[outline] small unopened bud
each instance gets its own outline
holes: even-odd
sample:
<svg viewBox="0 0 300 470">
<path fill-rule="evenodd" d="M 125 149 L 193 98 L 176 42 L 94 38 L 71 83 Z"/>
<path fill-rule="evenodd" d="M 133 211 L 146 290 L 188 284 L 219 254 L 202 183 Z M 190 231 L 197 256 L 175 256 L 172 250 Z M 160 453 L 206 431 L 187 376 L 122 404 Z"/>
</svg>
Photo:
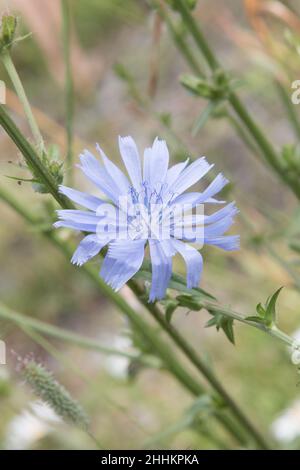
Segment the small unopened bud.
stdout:
<svg viewBox="0 0 300 470">
<path fill-rule="evenodd" d="M 17 20 L 15 16 L 11 15 L 3 15 L 1 20 L 0 27 L 0 51 L 1 51 L 6 48 L 10 48 L 14 40 L 17 24 Z"/>
<path fill-rule="evenodd" d="M 191 295 L 187 294 L 177 295 L 176 300 L 178 301 L 180 306 L 186 307 L 190 309 L 190 310 L 197 311 L 201 310 L 203 307 L 203 305 L 201 301 Z"/>
<path fill-rule="evenodd" d="M 65 420 L 87 430 L 89 422 L 87 416 L 81 406 L 75 401 L 67 390 L 60 384 L 56 381 L 51 372 L 47 371 L 41 364 L 36 363 L 33 358 L 22 359 L 20 370 L 25 380 L 31 387 L 34 393 L 51 407 L 61 417 Z"/>
</svg>

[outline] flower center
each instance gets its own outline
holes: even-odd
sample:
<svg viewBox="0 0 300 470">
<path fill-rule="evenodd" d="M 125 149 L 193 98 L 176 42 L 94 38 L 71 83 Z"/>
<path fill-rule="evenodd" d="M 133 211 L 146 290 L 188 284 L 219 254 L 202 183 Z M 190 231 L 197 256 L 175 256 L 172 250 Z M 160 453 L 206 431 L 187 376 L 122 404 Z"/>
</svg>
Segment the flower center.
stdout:
<svg viewBox="0 0 300 470">
<path fill-rule="evenodd" d="M 163 233 L 170 228 L 166 217 L 170 211 L 169 206 L 174 195 L 170 193 L 167 185 L 159 182 L 156 183 L 155 187 L 150 187 L 146 181 L 142 181 L 140 192 L 132 186 L 129 190 L 129 205 L 127 218 L 129 230 L 128 231 L 131 239 L 150 239 L 148 238 L 160 239 L 163 237 Z"/>
</svg>

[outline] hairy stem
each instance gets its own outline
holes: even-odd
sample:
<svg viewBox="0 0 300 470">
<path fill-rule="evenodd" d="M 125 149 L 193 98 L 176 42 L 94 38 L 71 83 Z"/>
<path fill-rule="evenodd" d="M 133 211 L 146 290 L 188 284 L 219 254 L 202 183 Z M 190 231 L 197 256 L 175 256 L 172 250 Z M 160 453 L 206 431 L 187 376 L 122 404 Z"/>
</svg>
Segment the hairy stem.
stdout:
<svg viewBox="0 0 300 470">
<path fill-rule="evenodd" d="M 73 131 L 74 109 L 74 90 L 72 73 L 71 56 L 70 45 L 71 47 L 71 13 L 69 0 L 61 0 L 62 22 L 62 31 L 63 49 L 65 68 L 65 98 L 66 120 L 67 148 L 66 160 L 67 176 L 68 185 L 72 183 L 73 165 L 72 167 L 73 153 Z"/>
<path fill-rule="evenodd" d="M 35 331 L 42 333 L 47 336 L 55 338 L 78 346 L 85 349 L 96 351 L 103 354 L 124 357 L 131 360 L 136 360 L 146 365 L 153 365 L 152 361 L 145 357 L 140 357 L 136 354 L 124 352 L 110 347 L 103 346 L 97 341 L 50 324 L 14 311 L 6 306 L 0 301 L 0 317 L 22 327 L 33 329 Z"/>
<path fill-rule="evenodd" d="M 297 181 L 295 180 L 286 173 L 282 167 L 279 155 L 277 153 L 272 144 L 268 139 L 263 131 L 256 123 L 238 97 L 233 91 L 229 95 L 228 100 L 236 114 L 247 129 L 249 133 L 254 139 L 257 145 L 260 149 L 265 159 L 286 185 L 290 187 L 296 196 L 300 199 L 300 187 Z M 190 33 L 193 37 L 195 42 L 206 61 L 212 72 L 222 68 L 207 42 L 200 28 L 199 24 L 194 18 L 183 0 L 174 0 L 177 10 L 180 14 Z"/>
<path fill-rule="evenodd" d="M 34 116 L 31 109 L 26 93 L 17 71 L 11 58 L 9 50 L 5 49 L 1 54 L 2 61 L 11 80 L 17 94 L 21 102 L 27 119 L 33 135 L 39 153 L 41 153 L 44 151 L 44 142 L 38 126 Z"/>
<path fill-rule="evenodd" d="M 300 120 L 296 110 L 296 106 L 292 103 L 291 98 L 288 93 L 284 86 L 279 80 L 275 80 L 275 85 L 277 89 L 278 93 L 285 108 L 287 113 L 287 115 L 293 128 L 297 140 L 300 140 Z"/>
<path fill-rule="evenodd" d="M 162 314 L 159 309 L 155 304 L 147 304 L 148 308 L 155 319 L 174 341 L 177 345 L 189 358 L 194 365 L 203 375 L 216 392 L 221 396 L 225 403 L 243 426 L 254 439 L 261 448 L 268 448 L 268 445 L 265 440 L 255 428 L 247 417 L 232 398 L 212 371 L 200 357 L 194 349 L 176 329 L 172 324 L 170 324 Z M 141 297 L 143 294 L 143 290 L 139 287 L 135 281 L 130 281 L 130 285 L 137 296 Z"/>
<path fill-rule="evenodd" d="M 16 145 L 22 154 L 29 168 L 33 170 L 35 174 L 47 188 L 49 192 L 63 208 L 71 208 L 72 206 L 69 200 L 58 192 L 57 184 L 52 175 L 45 166 L 33 147 L 26 139 L 14 123 L 2 105 L 0 105 L 0 124 Z"/>
</svg>

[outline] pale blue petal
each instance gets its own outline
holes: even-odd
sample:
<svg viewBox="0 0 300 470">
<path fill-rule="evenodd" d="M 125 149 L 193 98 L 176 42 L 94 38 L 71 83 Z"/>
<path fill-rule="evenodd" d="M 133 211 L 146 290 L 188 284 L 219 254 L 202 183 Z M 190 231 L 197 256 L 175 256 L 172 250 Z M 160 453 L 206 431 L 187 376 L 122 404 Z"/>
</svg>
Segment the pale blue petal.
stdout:
<svg viewBox="0 0 300 470">
<path fill-rule="evenodd" d="M 63 194 L 71 200 L 77 204 L 78 204 L 88 209 L 92 210 L 96 212 L 99 206 L 104 203 L 104 201 L 97 197 L 88 194 L 83 192 L 78 191 L 74 189 L 61 185 L 59 187 L 59 192 Z"/>
<path fill-rule="evenodd" d="M 119 290 L 129 279 L 133 277 L 140 268 L 142 264 L 144 256 L 144 252 L 145 240 L 136 240 L 132 241 L 126 240 L 116 240 L 109 245 L 109 249 L 101 268 L 100 275 L 107 284 L 111 286 L 115 290 Z"/>
<path fill-rule="evenodd" d="M 95 233 L 97 232 L 97 225 L 95 224 L 89 224 L 66 220 L 59 220 L 53 224 L 53 227 L 58 228 L 64 227 L 65 228 L 69 228 L 78 231 L 88 232 Z"/>
<path fill-rule="evenodd" d="M 119 137 L 119 146 L 121 155 L 124 163 L 133 185 L 138 191 L 141 187 L 142 179 L 141 164 L 139 154 L 136 145 L 134 141 L 130 136 L 124 137 Z"/>
<path fill-rule="evenodd" d="M 222 173 L 219 173 L 216 177 L 210 184 L 201 194 L 198 201 L 197 202 L 198 204 L 207 202 L 207 201 L 215 203 L 215 202 L 222 203 L 222 201 L 214 201 L 216 200 L 211 201 L 211 198 L 221 191 L 228 183 L 229 181 L 224 177 Z"/>
<path fill-rule="evenodd" d="M 216 222 L 220 220 L 225 217 L 234 217 L 239 211 L 235 204 L 235 202 L 231 202 L 225 206 L 221 209 L 210 215 L 205 215 L 204 218 L 204 223 L 208 224 Z"/>
<path fill-rule="evenodd" d="M 179 205 L 177 206 L 184 205 L 190 205 L 192 209 L 194 207 L 198 204 L 199 197 L 200 198 L 201 197 L 201 193 L 199 192 L 188 192 L 190 193 L 185 193 L 178 196 L 172 201 L 172 205 Z"/>
<path fill-rule="evenodd" d="M 63 220 L 68 221 L 83 223 L 95 225 L 103 219 L 92 212 L 77 210 L 67 209 L 65 210 L 57 210 L 56 212 L 58 216 L 58 218 Z"/>
<path fill-rule="evenodd" d="M 176 194 L 180 195 L 182 193 L 187 189 L 195 184 L 203 177 L 204 177 L 213 166 L 208 164 L 204 156 L 198 159 L 181 172 L 181 173 L 177 179 L 172 185 L 170 189 Z"/>
<path fill-rule="evenodd" d="M 179 204 L 186 205 L 190 205 L 192 209 L 193 208 L 199 204 L 201 203 L 212 204 L 223 204 L 227 201 L 222 200 L 218 200 L 214 198 L 207 198 L 207 200 L 205 195 L 203 198 L 203 193 L 199 192 L 188 192 L 190 193 L 185 193 L 180 195 L 177 197 L 172 201 L 172 205 L 181 205 Z"/>
<path fill-rule="evenodd" d="M 209 198 L 205 200 L 205 203 L 208 204 L 223 204 L 227 201 L 223 200 L 218 200 L 214 198 Z"/>
<path fill-rule="evenodd" d="M 212 224 L 204 226 L 204 237 L 206 238 L 217 237 L 222 235 L 231 227 L 234 222 L 234 220 L 232 217 L 228 216 Z"/>
<path fill-rule="evenodd" d="M 229 235 L 225 236 L 222 236 L 214 238 L 205 238 L 204 241 L 205 244 L 213 245 L 223 249 L 227 251 L 231 251 L 238 250 L 240 245 L 240 236 L 238 235 Z"/>
<path fill-rule="evenodd" d="M 82 239 L 72 257 L 71 262 L 76 265 L 81 266 L 89 260 L 98 254 L 104 246 L 108 243 L 109 239 L 102 240 L 100 241 L 98 235 L 88 235 Z"/>
<path fill-rule="evenodd" d="M 183 237 L 181 231 L 179 236 L 174 230 L 174 236 L 177 238 L 181 238 L 188 242 L 205 243 L 204 239 L 220 237 L 231 227 L 234 222 L 233 217 L 228 216 L 216 222 L 209 225 L 205 225 L 201 227 L 195 227 L 192 229 L 187 228 L 189 227 L 184 227 Z"/>
<path fill-rule="evenodd" d="M 189 159 L 188 158 L 185 162 L 181 162 L 173 166 L 169 169 L 168 169 L 165 182 L 169 189 L 178 178 L 184 169 L 187 165 L 189 161 Z"/>
<path fill-rule="evenodd" d="M 104 167 L 89 151 L 85 150 L 83 154 L 80 155 L 80 159 L 81 165 L 78 165 L 79 167 L 90 180 L 107 196 L 114 202 L 117 204 L 118 202 L 118 192 L 116 195 L 116 185 L 111 178 Z"/>
<path fill-rule="evenodd" d="M 166 290 L 168 286 L 171 277 L 172 271 L 172 256 L 167 256 L 162 246 L 162 242 L 150 239 L 149 241 L 151 262 L 152 268 L 152 280 L 150 293 L 149 298 L 149 302 L 154 302 L 155 300 L 159 300 L 165 297 Z"/>
<path fill-rule="evenodd" d="M 115 183 L 117 191 L 120 196 L 125 195 L 127 195 L 130 184 L 128 179 L 124 173 L 110 160 L 108 158 L 100 147 L 98 143 L 96 147 L 102 157 L 103 163 L 107 172 L 111 178 Z"/>
<path fill-rule="evenodd" d="M 152 150 L 152 148 L 148 148 L 150 147 L 146 148 L 145 148 L 144 152 L 143 161 L 143 180 L 147 182 L 150 182 L 151 168 Z"/>
<path fill-rule="evenodd" d="M 144 179 L 152 188 L 156 188 L 158 182 L 162 186 L 166 177 L 169 161 L 169 152 L 165 141 L 160 139 L 156 138 L 150 151 L 147 148 L 144 154 Z"/>
<path fill-rule="evenodd" d="M 201 253 L 193 247 L 178 240 L 173 239 L 172 242 L 174 247 L 180 254 L 183 258 L 186 264 L 187 274 L 187 287 L 189 288 L 198 287 L 200 280 L 203 267 L 203 259 Z"/>
<path fill-rule="evenodd" d="M 178 220 L 179 224 L 185 223 L 183 224 L 186 226 L 202 224 L 211 224 L 219 221 L 227 217 L 233 217 L 239 212 L 237 206 L 236 208 L 235 202 L 231 202 L 221 209 L 209 215 L 205 215 L 201 213 L 195 214 L 186 215 L 181 212 L 178 216 Z M 177 220 L 175 216 L 174 221 L 176 225 Z M 177 215 L 175 210 L 174 214 Z"/>
</svg>

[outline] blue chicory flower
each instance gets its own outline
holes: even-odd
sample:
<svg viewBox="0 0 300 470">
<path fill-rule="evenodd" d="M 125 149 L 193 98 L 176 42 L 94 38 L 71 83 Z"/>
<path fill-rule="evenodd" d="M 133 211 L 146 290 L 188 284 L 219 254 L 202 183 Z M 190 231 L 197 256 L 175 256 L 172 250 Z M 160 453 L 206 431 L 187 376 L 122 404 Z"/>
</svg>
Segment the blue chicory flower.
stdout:
<svg viewBox="0 0 300 470">
<path fill-rule="evenodd" d="M 213 166 L 208 164 L 204 156 L 188 165 L 189 161 L 181 162 L 168 169 L 169 161 L 169 152 L 165 141 L 156 138 L 151 148 L 146 148 L 144 152 L 143 171 L 136 145 L 132 137 L 119 137 L 119 147 L 129 178 L 109 159 L 97 144 L 97 148 L 102 158 L 102 163 L 91 153 L 86 150 L 80 156 L 80 168 L 88 179 L 105 195 L 107 200 L 61 185 L 58 190 L 75 203 L 88 210 L 57 210 L 59 220 L 54 227 L 65 227 L 88 233 L 79 244 L 70 261 L 80 266 L 95 256 L 108 244 L 108 249 L 101 267 L 100 275 L 109 286 L 118 291 L 141 267 L 144 257 L 146 244 L 149 244 L 152 273 L 152 281 L 149 299 L 150 302 L 164 298 L 172 272 L 172 258 L 178 252 L 186 262 L 187 276 L 187 288 L 193 288 L 199 285 L 203 264 L 203 260 L 199 250 L 189 243 L 214 245 L 225 250 L 236 250 L 239 246 L 239 235 L 223 235 L 233 223 L 234 217 L 238 211 L 234 203 L 228 204 L 210 215 L 204 215 L 203 208 L 205 204 L 224 204 L 214 197 L 228 182 L 221 173 L 201 192 L 184 192 L 204 177 Z"/>
</svg>

